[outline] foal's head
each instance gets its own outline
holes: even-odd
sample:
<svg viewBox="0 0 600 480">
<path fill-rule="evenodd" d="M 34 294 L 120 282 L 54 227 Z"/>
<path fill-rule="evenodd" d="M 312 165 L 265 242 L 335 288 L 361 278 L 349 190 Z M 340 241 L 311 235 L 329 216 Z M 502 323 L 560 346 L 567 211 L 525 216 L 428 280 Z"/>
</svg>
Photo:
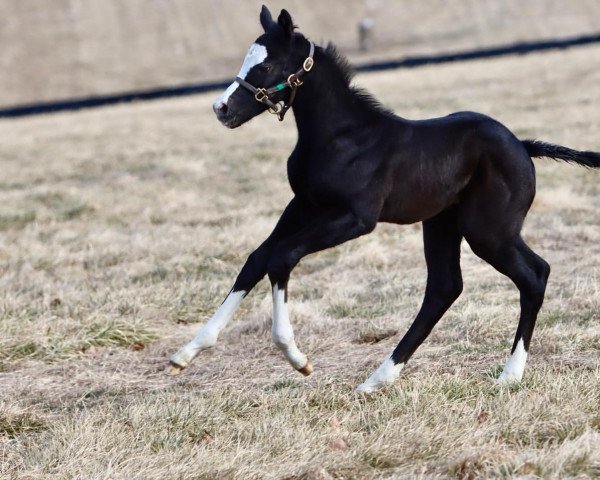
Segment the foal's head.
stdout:
<svg viewBox="0 0 600 480">
<path fill-rule="evenodd" d="M 290 15 L 286 10 L 282 10 L 276 23 L 267 8 L 263 5 L 260 15 L 260 23 L 265 31 L 250 47 L 241 67 L 238 77 L 257 88 L 269 88 L 280 84 L 301 67 L 309 49 L 309 43 L 300 33 L 294 32 L 294 25 Z M 217 117 L 222 124 L 230 128 L 235 128 L 268 109 L 267 105 L 256 100 L 254 93 L 240 85 L 238 81 L 234 81 L 217 99 L 212 106 Z M 283 88 L 269 95 L 269 100 L 274 104 L 289 98 L 290 88 Z"/>
</svg>

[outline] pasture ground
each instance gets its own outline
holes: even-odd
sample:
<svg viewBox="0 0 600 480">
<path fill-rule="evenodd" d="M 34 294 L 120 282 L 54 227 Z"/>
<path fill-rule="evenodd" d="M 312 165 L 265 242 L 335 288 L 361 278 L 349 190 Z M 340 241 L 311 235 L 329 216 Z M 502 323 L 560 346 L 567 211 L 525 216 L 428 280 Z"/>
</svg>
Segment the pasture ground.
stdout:
<svg viewBox="0 0 600 480">
<path fill-rule="evenodd" d="M 391 350 L 415 315 L 423 293 L 425 277 L 420 226 L 380 225 L 372 235 L 305 259 L 296 270 L 290 284 L 290 307 L 298 343 L 313 361 L 316 373 L 305 379 L 291 369 L 269 339 L 270 297 L 267 281 L 260 284 L 212 351 L 205 352 L 179 378 L 162 375 L 168 356 L 197 330 L 221 302 L 247 255 L 267 235 L 290 196 L 284 162 L 296 139 L 292 117 L 282 124 L 266 115 L 235 131 L 227 131 L 212 118 L 211 95 L 0 122 L 0 477 L 17 479 L 258 478 L 592 478 L 600 476 L 600 173 L 538 159 L 538 193 L 524 232 L 529 244 L 553 265 L 545 303 L 532 344 L 529 366 L 521 386 L 499 389 L 493 382 L 508 354 L 517 323 L 518 297 L 513 285 L 463 247 L 465 291 L 405 369 L 396 385 L 369 398 L 354 396 L 353 390 Z M 404 117 L 424 118 L 466 109 L 484 112 L 506 123 L 520 138 L 534 137 L 579 148 L 600 150 L 600 47 L 589 47 L 566 51 L 364 75 L 356 80 Z"/>
</svg>

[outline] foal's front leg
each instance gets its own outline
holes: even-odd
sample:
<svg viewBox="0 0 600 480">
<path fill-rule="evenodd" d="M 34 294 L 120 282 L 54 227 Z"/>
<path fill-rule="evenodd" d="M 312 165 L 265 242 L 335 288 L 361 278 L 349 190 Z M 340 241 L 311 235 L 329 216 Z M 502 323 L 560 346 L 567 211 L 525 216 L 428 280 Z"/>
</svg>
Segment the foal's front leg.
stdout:
<svg viewBox="0 0 600 480">
<path fill-rule="evenodd" d="M 309 254 L 332 247 L 372 231 L 376 223 L 367 221 L 350 212 L 341 212 L 327 211 L 318 215 L 304 228 L 295 234 L 278 243 L 273 250 L 267 268 L 273 291 L 273 312 L 272 337 L 275 343 L 292 366 L 302 374 L 309 375 L 313 369 L 312 365 L 305 355 L 299 350 L 295 342 L 293 329 L 289 319 L 287 304 L 287 286 L 290 274 L 300 259 Z"/>
<path fill-rule="evenodd" d="M 307 208 L 295 197 L 286 208 L 270 236 L 249 256 L 227 297 L 212 318 L 204 325 L 193 339 L 182 347 L 170 358 L 171 368 L 169 373 L 175 375 L 179 373 L 203 350 L 215 346 L 219 334 L 231 319 L 244 298 L 267 273 L 267 266 L 273 247 L 280 241 L 300 229 L 307 214 Z"/>
</svg>

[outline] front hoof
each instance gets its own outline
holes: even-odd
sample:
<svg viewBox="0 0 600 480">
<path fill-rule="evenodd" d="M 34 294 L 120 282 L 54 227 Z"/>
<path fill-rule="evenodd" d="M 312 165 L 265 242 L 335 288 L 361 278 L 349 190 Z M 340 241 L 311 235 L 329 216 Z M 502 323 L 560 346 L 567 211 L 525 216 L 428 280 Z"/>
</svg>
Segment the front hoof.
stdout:
<svg viewBox="0 0 600 480">
<path fill-rule="evenodd" d="M 361 383 L 355 390 L 355 393 L 360 394 L 371 394 L 376 392 L 379 388 L 373 385 L 365 383 Z"/>
<path fill-rule="evenodd" d="M 496 385 L 501 386 L 509 386 L 518 385 L 521 381 L 521 377 L 520 377 L 516 375 L 506 374 L 504 373 L 500 375 L 500 377 L 495 381 Z"/>
<path fill-rule="evenodd" d="M 170 362 L 170 363 L 166 370 L 165 369 L 165 374 L 169 376 L 177 376 L 181 374 L 185 368 L 185 367 L 176 364 L 172 362 Z"/>
<path fill-rule="evenodd" d="M 297 370 L 301 373 L 301 374 L 305 376 L 309 376 L 313 371 L 313 367 L 311 362 L 308 359 L 307 362 L 305 366 Z"/>
</svg>

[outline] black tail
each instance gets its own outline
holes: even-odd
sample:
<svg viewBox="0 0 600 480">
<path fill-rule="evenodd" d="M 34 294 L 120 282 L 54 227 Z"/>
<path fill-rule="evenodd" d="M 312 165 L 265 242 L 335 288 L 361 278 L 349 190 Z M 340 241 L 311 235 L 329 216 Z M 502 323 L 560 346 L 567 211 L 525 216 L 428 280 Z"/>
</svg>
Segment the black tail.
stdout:
<svg viewBox="0 0 600 480">
<path fill-rule="evenodd" d="M 600 153 L 589 151 L 578 151 L 563 146 L 555 145 L 535 140 L 524 140 L 521 142 L 531 157 L 548 157 L 557 160 L 561 160 L 573 164 L 581 165 L 590 168 L 600 168 Z"/>
</svg>

